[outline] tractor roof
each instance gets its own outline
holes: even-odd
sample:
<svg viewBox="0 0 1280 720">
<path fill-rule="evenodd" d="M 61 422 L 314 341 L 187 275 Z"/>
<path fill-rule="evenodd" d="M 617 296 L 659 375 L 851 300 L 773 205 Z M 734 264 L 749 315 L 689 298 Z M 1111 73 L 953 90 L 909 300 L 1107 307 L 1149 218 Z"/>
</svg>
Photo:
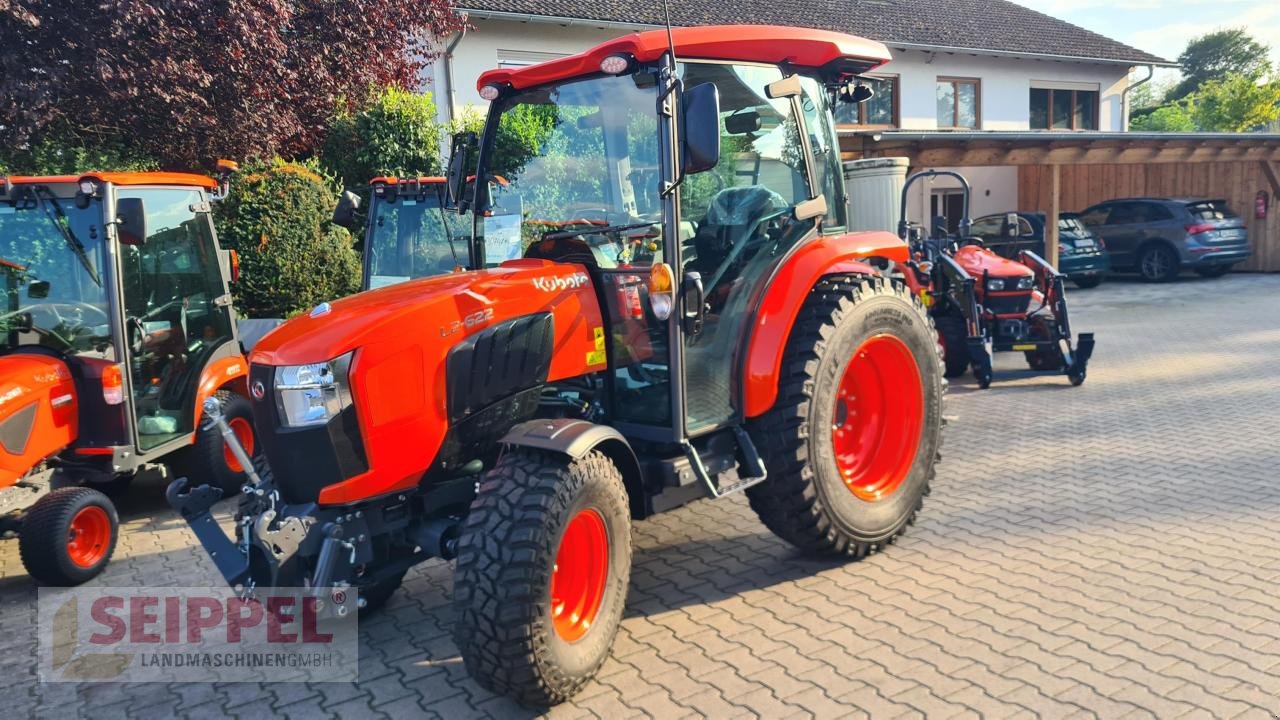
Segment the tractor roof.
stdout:
<svg viewBox="0 0 1280 720">
<path fill-rule="evenodd" d="M 842 74 L 863 73 L 887 63 L 892 57 L 882 43 L 847 34 L 823 30 L 767 25 L 722 25 L 678 28 L 671 30 L 678 58 L 786 64 L 797 67 L 822 68 L 838 63 Z M 668 49 L 667 30 L 661 29 L 627 35 L 603 43 L 581 53 L 521 68 L 491 70 L 482 74 L 477 81 L 477 89 L 489 84 L 506 85 L 520 89 L 600 72 L 600 63 L 605 57 L 618 54 L 630 55 L 643 64 L 659 59 Z"/>
<path fill-rule="evenodd" d="M 76 183 L 83 178 L 90 178 L 103 182 L 109 182 L 116 185 L 132 186 L 147 185 L 173 185 L 199 187 L 212 190 L 217 188 L 218 184 L 215 180 L 207 176 L 197 174 L 155 171 L 142 172 L 91 172 L 78 175 L 22 176 L 9 176 L 8 180 L 15 185 L 26 184 L 65 184 Z"/>
<path fill-rule="evenodd" d="M 392 176 L 381 176 L 372 178 L 369 182 L 370 185 L 381 184 L 386 184 L 395 185 L 403 182 L 407 182 L 416 181 L 413 178 L 399 178 Z M 417 183 L 425 185 L 432 184 L 442 184 L 446 182 L 446 178 L 438 176 L 418 176 L 416 180 Z"/>
</svg>

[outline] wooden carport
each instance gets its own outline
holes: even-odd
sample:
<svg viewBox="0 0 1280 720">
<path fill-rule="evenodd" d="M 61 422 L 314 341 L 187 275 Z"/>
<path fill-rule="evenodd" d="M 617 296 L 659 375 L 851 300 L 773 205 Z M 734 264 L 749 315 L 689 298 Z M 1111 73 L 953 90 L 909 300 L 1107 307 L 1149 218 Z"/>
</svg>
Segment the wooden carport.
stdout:
<svg viewBox="0 0 1280 720">
<path fill-rule="evenodd" d="M 844 160 L 872 157 L 908 157 L 912 171 L 933 167 L 1016 166 L 1018 170 L 1018 210 L 1048 213 L 1046 253 L 1050 262 L 1057 263 L 1057 216 L 1060 211 L 1077 211 L 1100 201 L 1120 197 L 1196 196 L 1225 199 L 1248 225 L 1254 255 L 1238 269 L 1276 272 L 1280 270 L 1280 134 L 1056 132 L 1042 131 L 933 131 L 885 130 L 881 131 L 842 131 L 841 143 Z M 1255 201 L 1259 191 L 1269 195 L 1268 218 L 1255 218 Z"/>
</svg>

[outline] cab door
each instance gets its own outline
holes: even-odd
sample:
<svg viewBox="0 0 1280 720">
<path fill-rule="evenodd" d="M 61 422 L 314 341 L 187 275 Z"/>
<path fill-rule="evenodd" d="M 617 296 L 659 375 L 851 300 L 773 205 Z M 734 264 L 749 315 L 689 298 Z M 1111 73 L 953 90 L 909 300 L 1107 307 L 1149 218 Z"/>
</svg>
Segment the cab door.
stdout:
<svg viewBox="0 0 1280 720">
<path fill-rule="evenodd" d="M 146 452 L 187 436 L 195 430 L 195 398 L 201 370 L 215 358 L 239 352 L 232 333 L 231 298 L 225 286 L 214 236 L 207 197 L 200 188 L 121 187 L 116 191 L 120 198 L 141 198 L 145 210 L 148 234 L 142 245 L 123 245 L 120 249 L 120 277 L 131 410 L 139 452 Z"/>
</svg>

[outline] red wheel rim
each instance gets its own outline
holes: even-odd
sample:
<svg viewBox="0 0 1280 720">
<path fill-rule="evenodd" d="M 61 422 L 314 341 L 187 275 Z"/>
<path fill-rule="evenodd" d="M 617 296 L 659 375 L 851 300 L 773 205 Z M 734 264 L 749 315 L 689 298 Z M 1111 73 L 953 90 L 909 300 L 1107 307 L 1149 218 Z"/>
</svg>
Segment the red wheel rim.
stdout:
<svg viewBox="0 0 1280 720">
<path fill-rule="evenodd" d="M 77 567 L 86 568 L 94 566 L 106 556 L 110 544 L 112 531 L 110 518 L 104 509 L 92 504 L 82 509 L 73 517 L 68 531 L 67 552 L 70 559 Z"/>
<path fill-rule="evenodd" d="M 882 334 L 867 339 L 853 354 L 838 386 L 832 425 L 832 438 L 836 464 L 846 487 L 860 499 L 871 503 L 891 496 L 907 476 L 915 459 L 924 424 L 923 384 L 914 356 L 902 340 L 892 335 Z"/>
<path fill-rule="evenodd" d="M 557 551 L 551 584 L 551 610 L 555 631 L 565 641 L 574 642 L 586 634 L 595 620 L 603 598 L 608 572 L 608 538 L 604 520 L 598 511 L 588 508 L 578 512 L 568 524 Z"/>
<path fill-rule="evenodd" d="M 233 418 L 228 423 L 247 454 L 252 457 L 254 450 L 254 438 L 252 426 L 249 421 L 243 418 Z M 228 445 L 224 442 L 223 448 L 224 460 L 231 471 L 239 473 L 245 470 Z"/>
</svg>

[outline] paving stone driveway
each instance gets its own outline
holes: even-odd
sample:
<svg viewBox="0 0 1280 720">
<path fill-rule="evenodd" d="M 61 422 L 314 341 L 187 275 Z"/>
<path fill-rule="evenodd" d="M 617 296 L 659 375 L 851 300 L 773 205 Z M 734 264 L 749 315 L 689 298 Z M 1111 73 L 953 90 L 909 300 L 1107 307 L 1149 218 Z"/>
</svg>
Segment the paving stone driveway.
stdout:
<svg viewBox="0 0 1280 720">
<path fill-rule="evenodd" d="M 1096 330 L 1099 344 L 1087 384 L 1071 389 L 1064 378 L 1025 375 L 1020 356 L 998 359 L 997 385 L 979 392 L 968 378 L 952 386 L 947 414 L 952 416 L 937 484 L 916 527 L 890 551 L 850 566 L 804 560 L 764 530 L 741 499 L 696 504 L 635 526 L 635 566 L 628 609 L 611 661 L 575 701 L 552 712 L 552 717 L 815 716 L 1275 717 L 1280 714 L 1280 376 L 1280 276 L 1240 276 L 1153 286 L 1121 281 L 1071 294 L 1077 330 Z M 33 672 L 35 592 L 21 569 L 15 543 L 0 544 L 0 698 L 5 716 L 180 716 L 507 717 L 530 714 L 470 683 L 449 637 L 451 577 L 447 564 L 416 569 L 382 615 L 363 624 L 359 685 L 39 685 Z M 158 499 L 159 488 L 135 488 L 127 501 L 125 534 L 101 585 L 214 583 L 214 567 Z"/>
</svg>

